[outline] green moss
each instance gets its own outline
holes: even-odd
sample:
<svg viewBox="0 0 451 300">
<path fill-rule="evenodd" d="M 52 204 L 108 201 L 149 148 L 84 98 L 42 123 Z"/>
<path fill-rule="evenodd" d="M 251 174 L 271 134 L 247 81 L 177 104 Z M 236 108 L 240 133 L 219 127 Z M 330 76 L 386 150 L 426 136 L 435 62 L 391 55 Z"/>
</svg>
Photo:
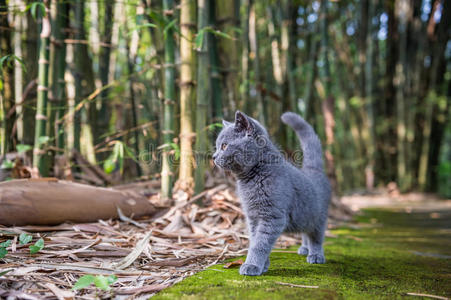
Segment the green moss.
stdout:
<svg viewBox="0 0 451 300">
<path fill-rule="evenodd" d="M 385 210 L 366 210 L 364 215 L 356 217 L 357 226 L 344 227 L 332 231 L 338 238 L 327 238 L 325 249 L 327 263 L 323 265 L 313 265 L 306 263 L 305 258 L 293 253 L 272 253 L 270 270 L 260 277 L 248 277 L 239 275 L 237 268 L 223 270 L 223 265 L 217 265 L 188 278 L 156 295 L 153 299 L 337 299 L 391 299 L 406 298 L 407 292 L 432 294 L 451 297 L 451 259 L 444 257 L 451 255 L 451 211 L 433 215 L 426 213 L 409 213 Z M 305 285 L 317 285 L 318 289 L 299 288 L 276 284 L 281 282 Z M 295 247 L 286 250 L 297 250 Z"/>
</svg>

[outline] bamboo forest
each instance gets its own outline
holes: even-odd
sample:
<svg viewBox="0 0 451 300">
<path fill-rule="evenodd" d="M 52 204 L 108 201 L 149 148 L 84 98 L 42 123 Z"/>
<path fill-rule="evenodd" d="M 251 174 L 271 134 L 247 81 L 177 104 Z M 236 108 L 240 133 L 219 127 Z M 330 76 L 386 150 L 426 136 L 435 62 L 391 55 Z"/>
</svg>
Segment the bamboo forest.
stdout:
<svg viewBox="0 0 451 300">
<path fill-rule="evenodd" d="M 414 299 L 410 296 L 443 299 L 451 298 L 451 0 L 0 0 L 0 299 L 256 299 Z M 279 164 L 268 166 L 274 157 Z"/>
<path fill-rule="evenodd" d="M 199 192 L 203 190 L 206 173 L 212 170 L 209 158 L 214 149 L 214 139 L 221 126 L 221 119 L 232 120 L 236 110 L 240 110 L 259 120 L 288 155 L 298 148 L 296 136 L 282 127 L 278 117 L 285 111 L 298 112 L 314 125 L 326 150 L 330 176 L 336 178 L 339 193 L 360 188 L 371 188 L 396 182 L 401 191 L 418 190 L 451 194 L 451 131 L 449 122 L 451 89 L 450 64 L 450 31 L 451 9 L 449 1 L 428 0 L 364 1 L 189 1 L 32 1 L 11 0 L 1 2 L 1 93 L 0 112 L 2 157 L 11 152 L 26 152 L 26 160 L 40 176 L 65 176 L 57 172 L 65 169 L 71 160 L 61 158 L 77 151 L 91 164 L 98 166 L 118 180 L 127 182 L 135 178 L 161 177 L 161 196 L 169 198 L 174 187 Z M 4 158 L 3 168 L 15 163 Z M 83 173 L 72 174 L 83 180 Z"/>
</svg>

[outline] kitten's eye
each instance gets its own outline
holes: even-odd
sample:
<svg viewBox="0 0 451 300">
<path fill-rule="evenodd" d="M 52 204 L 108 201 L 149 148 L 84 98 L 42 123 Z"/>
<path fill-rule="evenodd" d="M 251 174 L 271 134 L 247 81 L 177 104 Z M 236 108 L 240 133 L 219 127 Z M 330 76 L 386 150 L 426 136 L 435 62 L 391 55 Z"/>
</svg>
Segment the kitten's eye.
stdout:
<svg viewBox="0 0 451 300">
<path fill-rule="evenodd" d="M 226 150 L 228 146 L 228 144 L 224 143 L 221 145 L 221 150 Z"/>
</svg>

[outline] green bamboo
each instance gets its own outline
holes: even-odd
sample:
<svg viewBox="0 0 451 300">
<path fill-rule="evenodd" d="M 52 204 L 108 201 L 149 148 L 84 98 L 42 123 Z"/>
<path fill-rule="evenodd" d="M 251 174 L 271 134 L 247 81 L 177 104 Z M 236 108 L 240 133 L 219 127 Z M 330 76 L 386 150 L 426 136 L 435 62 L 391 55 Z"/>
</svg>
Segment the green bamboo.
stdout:
<svg viewBox="0 0 451 300">
<path fill-rule="evenodd" d="M 366 115 L 367 121 L 365 126 L 368 135 L 367 142 L 367 151 L 368 161 L 366 169 L 367 178 L 366 181 L 367 189 L 371 190 L 374 186 L 374 175 L 375 153 L 375 137 L 373 103 L 373 84 L 374 80 L 373 75 L 373 70 L 374 42 L 372 39 L 376 30 L 372 22 L 375 12 L 377 1 L 369 1 L 368 6 L 367 31 L 366 38 L 366 49 L 365 72 L 365 93 Z"/>
<path fill-rule="evenodd" d="M 210 35 L 207 40 L 208 46 L 209 51 L 208 51 L 210 66 L 210 78 L 211 90 L 212 112 L 212 123 L 221 122 L 223 115 L 223 104 L 222 102 L 223 92 L 221 84 L 221 70 L 220 63 L 218 55 L 218 48 L 217 43 L 218 37 Z M 214 27 L 216 23 L 215 8 L 215 4 L 213 0 L 210 4 L 209 23 L 211 27 Z"/>
<path fill-rule="evenodd" d="M 180 83 L 180 150 L 181 152 L 178 185 L 181 189 L 187 191 L 191 190 L 194 184 L 193 173 L 193 164 L 194 160 L 192 147 L 194 135 L 193 128 L 193 106 L 195 102 L 195 85 L 196 63 L 196 55 L 193 42 L 195 34 L 196 24 L 196 4 L 195 0 L 183 0 L 180 5 L 181 9 L 181 14 L 180 18 L 182 38 L 180 40 L 180 54 L 181 58 Z"/>
<path fill-rule="evenodd" d="M 396 14 L 399 20 L 398 28 L 399 32 L 399 61 L 396 68 L 395 82 L 396 90 L 396 112 L 397 118 L 396 122 L 397 142 L 397 177 L 399 186 L 402 191 L 406 191 L 410 186 L 411 175 L 408 171 L 407 147 L 406 134 L 407 136 L 406 119 L 406 101 L 407 101 L 405 93 L 406 78 L 407 54 L 407 24 L 409 5 L 407 0 L 396 0 Z"/>
<path fill-rule="evenodd" d="M 89 162 L 95 164 L 96 160 L 93 142 L 94 131 L 96 131 L 97 117 L 95 104 L 91 102 L 85 104 L 75 112 L 74 119 L 74 148 L 86 156 Z M 94 91 L 95 87 L 92 61 L 88 51 L 87 45 L 82 42 L 77 42 L 74 48 L 74 63 L 75 93 L 75 106 L 79 105 L 84 99 Z M 75 15 L 75 21 L 74 25 L 75 33 L 74 35 L 76 40 L 82 41 L 86 40 L 86 36 L 84 24 L 85 16 L 85 0 L 77 0 L 74 5 Z"/>
<path fill-rule="evenodd" d="M 210 95 L 210 87 L 208 66 L 209 62 L 208 50 L 207 46 L 209 37 L 205 31 L 204 34 L 204 40 L 198 53 L 197 78 L 197 88 L 196 121 L 196 129 L 195 156 L 196 160 L 195 179 L 195 193 L 203 192 L 205 180 L 205 171 L 207 163 L 207 136 L 206 131 L 208 106 Z M 198 0 L 198 32 L 201 32 L 208 25 L 209 15 L 209 0 Z"/>
<path fill-rule="evenodd" d="M 170 203 L 172 194 L 173 176 L 173 163 L 170 155 L 174 136 L 174 120 L 175 92 L 175 46 L 174 33 L 172 27 L 166 32 L 164 53 L 165 61 L 165 68 L 164 79 L 165 83 L 164 90 L 164 101 L 163 124 L 163 142 L 161 180 L 161 199 L 162 203 Z M 169 21 L 174 12 L 174 2 L 171 0 L 163 0 L 163 7 L 164 13 Z"/>
<path fill-rule="evenodd" d="M 74 63 L 76 67 L 76 71 L 74 72 L 75 82 L 75 108 L 79 104 L 82 98 L 82 91 L 81 64 L 82 64 L 80 55 L 79 54 L 81 50 L 81 44 L 76 44 L 74 48 Z M 84 0 L 77 0 L 74 5 L 75 23 L 74 25 L 75 29 L 75 39 L 80 40 L 84 38 L 83 20 L 84 18 Z M 81 119 L 81 111 L 79 110 L 74 113 L 73 126 L 73 139 L 74 137 L 73 146 L 75 150 L 80 151 Z"/>
<path fill-rule="evenodd" d="M 103 31 L 101 39 L 105 46 L 100 47 L 99 68 L 99 74 L 102 85 L 104 87 L 109 84 L 109 79 L 111 48 L 108 44 L 111 44 L 112 37 L 112 33 L 113 13 L 114 5 L 113 1 L 107 0 L 104 4 L 105 8 L 103 19 Z M 100 95 L 100 107 L 98 115 L 98 133 L 101 134 L 108 132 L 111 109 L 108 104 L 109 89 L 103 89 Z M 96 136 L 96 142 L 101 142 L 100 136 Z M 100 159 L 105 158 L 105 154 L 100 154 L 99 157 Z"/>
<path fill-rule="evenodd" d="M 2 90 L 0 87 L 0 158 L 2 158 L 6 153 L 6 128 L 5 115 L 4 102 L 4 98 L 2 94 Z"/>
<path fill-rule="evenodd" d="M 249 97 L 249 92 L 250 88 L 249 81 L 249 54 L 250 50 L 249 45 L 249 27 L 250 5 L 250 0 L 242 0 L 241 3 L 241 12 L 242 34 L 242 38 L 241 36 L 242 44 L 241 67 L 241 81 L 242 79 L 240 90 L 241 94 L 241 98 L 244 102 L 244 110 L 248 112 L 250 108 L 249 105 L 250 101 L 248 101 Z"/>
<path fill-rule="evenodd" d="M 0 66 L 0 93 L 2 93 L 1 97 L 2 105 L 0 114 L 1 126 L 1 144 L 0 146 L 2 155 L 6 153 L 11 149 L 12 141 L 11 131 L 13 127 L 14 118 L 8 117 L 7 115 L 14 103 L 13 75 L 13 69 L 4 66 Z M 0 0 L 0 58 L 13 53 L 12 45 L 11 33 L 13 28 L 10 27 L 8 19 L 8 2 L 4 0 Z"/>
<path fill-rule="evenodd" d="M 65 96 L 65 81 L 64 77 L 66 68 L 66 45 L 64 41 L 66 35 L 65 32 L 68 22 L 67 14 L 68 12 L 66 2 L 60 1 L 52 0 L 52 32 L 54 40 L 52 47 L 53 53 L 51 53 L 51 81 L 51 89 L 53 101 L 52 102 L 50 118 L 50 132 L 55 132 L 51 136 L 55 136 L 55 144 L 58 149 L 64 149 L 65 144 L 64 139 L 64 130 L 62 118 L 65 112 L 65 104 L 64 100 Z"/>
<path fill-rule="evenodd" d="M 239 98 L 239 90 L 238 73 L 239 67 L 238 44 L 237 39 L 228 39 L 222 38 L 217 40 L 219 52 L 219 56 L 222 78 L 224 89 L 225 103 L 229 104 L 229 110 L 233 112 L 237 109 L 241 109 L 242 102 Z M 208 4 L 210 11 L 210 6 L 214 5 L 216 13 L 216 24 L 219 30 L 231 37 L 235 37 L 235 29 L 237 25 L 237 1 L 225 0 L 218 0 L 216 1 L 211 1 Z"/>
<path fill-rule="evenodd" d="M 40 35 L 39 59 L 38 63 L 39 65 L 37 95 L 37 107 L 35 119 L 36 119 L 35 132 L 35 138 L 33 154 L 33 166 L 43 177 L 48 176 L 49 170 L 48 162 L 46 158 L 46 152 L 45 148 L 47 144 L 48 137 L 46 135 L 46 111 L 48 98 L 49 64 L 49 44 L 51 31 L 51 27 L 49 15 L 49 0 L 44 0 L 43 2 L 46 8 L 45 12 L 42 16 L 42 27 Z"/>
</svg>

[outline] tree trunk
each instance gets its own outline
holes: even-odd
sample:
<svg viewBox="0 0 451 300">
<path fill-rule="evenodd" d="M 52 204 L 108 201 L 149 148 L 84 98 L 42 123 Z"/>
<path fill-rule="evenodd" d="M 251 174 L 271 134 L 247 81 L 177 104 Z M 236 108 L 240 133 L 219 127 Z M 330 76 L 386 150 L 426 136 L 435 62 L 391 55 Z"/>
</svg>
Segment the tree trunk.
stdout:
<svg viewBox="0 0 451 300">
<path fill-rule="evenodd" d="M 39 66 L 39 74 L 37 92 L 38 97 L 37 102 L 35 133 L 35 139 L 33 153 L 33 166 L 36 171 L 38 171 L 41 176 L 46 177 L 49 173 L 49 165 L 46 156 L 46 148 L 50 137 L 46 136 L 46 120 L 47 122 L 46 111 L 48 98 L 49 66 L 49 45 L 51 30 L 51 26 L 49 16 L 49 0 L 45 0 L 44 3 L 46 9 L 45 14 L 41 16 L 42 20 L 42 27 L 40 35 Z"/>
<path fill-rule="evenodd" d="M 236 15 L 237 11 L 236 6 L 236 0 L 218 0 L 214 3 L 216 10 L 216 20 L 220 31 L 234 38 L 233 40 L 222 38 L 218 40 L 218 46 L 220 53 L 219 57 L 223 78 L 223 90 L 225 93 L 225 99 L 224 103 L 228 103 L 232 112 L 241 107 L 241 102 L 239 98 L 239 92 L 238 75 L 239 65 L 237 41 L 235 38 L 235 27 L 237 27 L 237 19 Z"/>
<path fill-rule="evenodd" d="M 14 67 L 14 93 L 16 109 L 16 125 L 17 139 L 20 143 L 25 144 L 24 137 L 23 107 L 22 103 L 23 89 L 24 85 L 23 76 L 23 72 L 21 63 L 15 60 Z M 22 47 L 22 36 L 24 19 L 23 15 L 15 13 L 14 18 L 14 29 L 15 27 L 14 36 L 14 54 L 18 57 L 23 58 Z M 25 10 L 25 3 L 21 0 L 16 0 L 11 2 L 16 5 L 16 9 Z"/>
<path fill-rule="evenodd" d="M 53 38 L 51 52 L 51 66 L 52 74 L 51 78 L 52 82 L 51 91 L 53 105 L 51 107 L 52 111 L 50 115 L 50 124 L 49 128 L 53 129 L 55 140 L 55 146 L 59 149 L 64 149 L 64 135 L 63 120 L 60 119 L 64 116 L 66 102 L 64 101 L 65 95 L 65 79 L 64 79 L 66 67 L 66 45 L 64 41 L 66 35 L 65 32 L 67 30 L 68 18 L 64 17 L 68 14 L 67 4 L 64 2 L 52 0 L 52 10 L 53 14 L 52 19 L 52 30 Z"/>
<path fill-rule="evenodd" d="M 283 94 L 284 101 L 283 110 L 297 112 L 297 97 L 296 93 L 294 63 L 295 61 L 293 57 L 295 52 L 293 45 L 293 40 L 295 40 L 295 36 L 293 28 L 293 21 L 296 22 L 297 12 L 293 15 L 294 8 L 289 0 L 284 0 L 282 3 L 282 17 L 283 15 L 281 30 L 281 39 L 282 61 L 284 73 L 284 96 Z M 297 139 L 293 130 L 286 130 L 286 143 L 287 149 L 294 150 L 297 143 Z"/>
<path fill-rule="evenodd" d="M 332 188 L 335 195 L 338 195 L 338 188 L 335 170 L 334 158 L 332 154 L 332 149 L 334 142 L 334 129 L 335 125 L 334 114 L 334 104 L 335 100 L 331 94 L 331 81 L 329 60 L 328 53 L 328 22 L 327 17 L 328 15 L 327 10 L 328 0 L 322 0 L 321 3 L 320 19 L 321 25 L 320 27 L 321 31 L 321 49 L 320 54 L 324 63 L 323 67 L 320 70 L 320 79 L 324 87 L 324 97 L 322 100 L 322 110 L 324 115 L 326 138 L 325 161 L 326 159 L 326 171 L 331 182 Z"/>
<path fill-rule="evenodd" d="M 103 18 L 103 30 L 101 38 L 102 46 L 100 49 L 99 66 L 99 75 L 103 89 L 100 95 L 100 106 L 98 114 L 98 133 L 105 133 L 109 131 L 109 123 L 111 111 L 111 107 L 109 105 L 109 89 L 104 87 L 109 84 L 110 62 L 112 35 L 112 29 L 115 25 L 111 26 L 114 20 L 113 15 L 114 3 L 111 1 L 105 1 L 105 10 Z M 101 137 L 96 135 L 95 139 L 96 143 L 101 142 Z M 99 156 L 100 159 L 105 158 L 105 155 L 101 154 Z"/>
<path fill-rule="evenodd" d="M 172 195 L 173 175 L 173 167 L 171 155 L 171 145 L 173 142 L 175 117 L 174 119 L 175 93 L 175 42 L 173 29 L 169 29 L 166 34 L 164 54 L 165 56 L 165 74 L 164 97 L 163 131 L 162 163 L 161 178 L 161 201 L 166 204 L 170 204 Z M 167 19 L 170 20 L 174 13 L 174 4 L 173 0 L 163 0 L 163 5 L 164 13 Z"/>
<path fill-rule="evenodd" d="M 435 186 L 435 182 L 431 184 L 431 177 L 436 177 L 436 172 L 433 167 L 437 168 L 438 158 L 443 132 L 442 126 L 438 126 L 446 118 L 449 107 L 449 99 L 443 104 L 438 107 L 439 102 L 438 97 L 442 94 L 446 94 L 441 87 L 446 69 L 445 54 L 446 46 L 450 36 L 449 31 L 451 12 L 451 6 L 449 2 L 443 4 L 441 19 L 440 23 L 429 33 L 433 43 L 431 49 L 432 65 L 430 69 L 430 75 L 429 92 L 426 98 L 426 105 L 425 122 L 423 128 L 423 140 L 420 157 L 418 181 L 420 189 L 424 191 L 431 186 Z M 444 116 L 440 122 L 440 115 Z M 435 155 L 431 156 L 432 149 Z M 433 18 L 431 21 L 435 21 Z"/>
<path fill-rule="evenodd" d="M 129 78 L 128 81 L 129 85 L 130 105 L 131 112 L 132 118 L 132 128 L 137 128 L 138 124 L 138 114 L 137 109 L 134 82 L 135 84 L 134 66 L 136 63 L 137 53 L 139 42 L 139 35 L 137 31 L 133 31 L 131 39 L 127 38 L 126 44 L 127 62 L 128 74 Z M 133 143 L 135 154 L 139 158 L 139 146 L 140 142 L 138 129 L 133 131 L 134 143 Z M 142 174 L 140 165 L 138 160 L 138 162 L 132 162 L 136 168 L 136 174 L 139 178 Z M 126 29 L 128 32 L 128 28 L 126 25 Z"/>
<path fill-rule="evenodd" d="M 375 14 L 375 8 L 377 4 L 377 1 L 369 1 L 368 6 L 368 12 L 367 25 L 366 27 L 368 31 L 366 35 L 366 43 L 365 76 L 365 101 L 366 111 L 365 115 L 366 119 L 365 126 L 368 132 L 367 145 L 367 165 L 365 170 L 366 184 L 366 188 L 369 190 L 373 190 L 374 184 L 375 144 L 375 129 L 373 106 L 373 73 L 374 41 L 373 39 L 375 31 L 372 21 Z"/>
<path fill-rule="evenodd" d="M 242 34 L 241 38 L 242 42 L 241 69 L 241 78 L 242 82 L 241 95 L 241 99 L 243 99 L 244 103 L 249 103 L 249 42 L 249 27 L 250 5 L 250 0 L 242 0 L 241 8 L 240 13 L 242 17 L 241 20 L 242 28 Z M 243 109 L 248 112 L 247 106 Z"/>
<path fill-rule="evenodd" d="M 196 164 L 195 173 L 195 193 L 197 194 L 203 191 L 205 180 L 205 170 L 208 162 L 207 151 L 208 151 L 206 125 L 207 127 L 207 119 L 208 107 L 210 96 L 210 87 L 208 67 L 209 61 L 208 44 L 209 34 L 204 31 L 204 39 L 200 49 L 198 51 L 197 77 L 196 112 L 196 130 L 195 153 Z M 197 22 L 198 32 L 205 29 L 208 25 L 209 21 L 209 8 L 210 2 L 207 0 L 198 0 L 198 20 Z"/>
<path fill-rule="evenodd" d="M 0 116 L 1 125 L 0 136 L 0 154 L 3 155 L 8 152 L 11 148 L 12 141 L 11 136 L 13 122 L 14 118 L 6 115 L 14 103 L 13 78 L 13 70 L 10 68 L 6 68 L 0 71 L 2 75 L 0 79 L 2 84 L 0 91 L 2 100 Z M 10 28 L 8 20 L 8 5 L 6 1 L 2 0 L 0 3 L 0 57 L 12 54 L 11 39 L 11 32 L 12 28 Z"/>
<path fill-rule="evenodd" d="M 396 132 L 396 105 L 392 105 L 396 96 L 395 77 L 399 51 L 398 50 L 399 38 L 397 30 L 397 19 L 395 15 L 395 8 L 394 1 L 390 0 L 384 0 L 384 7 L 387 12 L 388 18 L 387 49 L 387 55 L 385 67 L 385 83 L 382 109 L 385 121 L 387 124 L 383 139 L 385 146 L 383 151 L 384 155 L 383 163 L 381 168 L 386 170 L 384 182 L 395 181 L 397 177 L 397 155 L 395 151 L 391 151 L 389 145 L 396 145 L 397 141 Z"/>
<path fill-rule="evenodd" d="M 407 151 L 408 153 L 407 145 L 406 108 L 407 110 L 406 103 L 405 87 L 406 81 L 407 55 L 407 21 L 410 9 L 409 8 L 408 0 L 397 0 L 395 12 L 399 21 L 399 28 L 398 26 L 400 40 L 399 43 L 399 58 L 396 69 L 395 83 L 396 89 L 397 136 L 397 167 L 398 183 L 401 191 L 405 191 L 411 187 L 411 178 L 409 173 Z"/>
<path fill-rule="evenodd" d="M 313 24 L 314 28 L 313 32 L 310 38 L 310 43 L 308 53 L 308 71 L 305 90 L 304 95 L 304 104 L 305 110 L 303 116 L 308 122 L 310 119 L 310 115 L 312 108 L 312 102 L 314 89 L 313 89 L 316 76 L 317 72 L 317 64 L 319 40 L 319 35 L 317 34 L 319 27 L 319 20 Z"/>
<path fill-rule="evenodd" d="M 27 66 L 27 70 L 24 74 L 24 83 L 26 87 L 35 82 L 37 82 L 38 72 L 38 65 L 37 63 L 39 54 L 38 49 L 39 36 L 37 19 L 36 21 L 33 17 L 29 9 L 26 14 L 26 24 L 24 44 L 24 49 L 27 50 L 22 52 L 25 66 Z M 22 105 L 23 115 L 23 123 L 27 124 L 27 128 L 35 128 L 35 110 L 30 103 L 36 100 L 36 93 L 33 89 L 33 92 L 27 94 L 25 99 L 21 99 L 28 105 Z M 24 144 L 31 145 L 34 143 L 34 130 L 24 130 L 23 141 Z M 28 0 L 24 2 L 28 5 L 34 1 Z"/>
<path fill-rule="evenodd" d="M 181 64 L 180 77 L 180 153 L 181 151 L 178 187 L 182 190 L 191 193 L 194 185 L 193 172 L 193 166 L 194 160 L 192 148 L 194 136 L 193 127 L 193 108 L 195 101 L 195 86 L 196 54 L 194 50 L 193 40 L 195 36 L 196 22 L 196 3 L 192 0 L 183 0 L 181 3 L 180 22 L 181 26 L 180 53 Z"/>
<path fill-rule="evenodd" d="M 217 43 L 218 37 L 211 35 L 207 38 L 208 47 L 209 51 L 208 51 L 210 67 L 210 78 L 211 92 L 212 110 L 212 114 L 211 123 L 221 123 L 223 116 L 223 90 L 221 84 L 221 70 L 220 63 L 218 55 L 218 47 Z M 216 26 L 215 7 L 215 2 L 211 0 L 210 4 L 209 23 L 210 27 L 214 28 Z M 227 114 L 231 112 L 226 111 Z M 230 115 L 226 116 L 230 118 Z"/>
<path fill-rule="evenodd" d="M 260 64 L 259 49 L 257 32 L 256 4 L 251 0 L 250 4 L 249 27 L 249 38 L 251 53 L 251 57 L 253 57 L 254 78 L 253 79 L 256 91 L 256 116 L 262 124 L 265 124 L 264 102 L 262 93 L 261 92 L 262 87 L 261 78 Z"/>
<path fill-rule="evenodd" d="M 86 39 L 84 24 L 85 14 L 85 0 L 77 0 L 74 5 L 75 22 L 74 26 L 75 32 L 75 39 L 77 42 L 74 49 L 74 62 L 75 68 L 74 72 L 75 84 L 75 106 L 77 106 L 89 95 L 94 91 L 95 87 L 94 80 L 94 76 L 92 68 L 92 61 L 89 55 L 87 45 L 81 42 Z M 77 110 L 74 117 L 74 148 L 85 156 L 91 163 L 96 164 L 93 142 L 93 131 L 96 126 L 96 119 L 94 102 L 91 103 L 83 104 L 81 109 Z M 81 145 L 81 139 L 83 139 L 83 143 Z"/>
</svg>

